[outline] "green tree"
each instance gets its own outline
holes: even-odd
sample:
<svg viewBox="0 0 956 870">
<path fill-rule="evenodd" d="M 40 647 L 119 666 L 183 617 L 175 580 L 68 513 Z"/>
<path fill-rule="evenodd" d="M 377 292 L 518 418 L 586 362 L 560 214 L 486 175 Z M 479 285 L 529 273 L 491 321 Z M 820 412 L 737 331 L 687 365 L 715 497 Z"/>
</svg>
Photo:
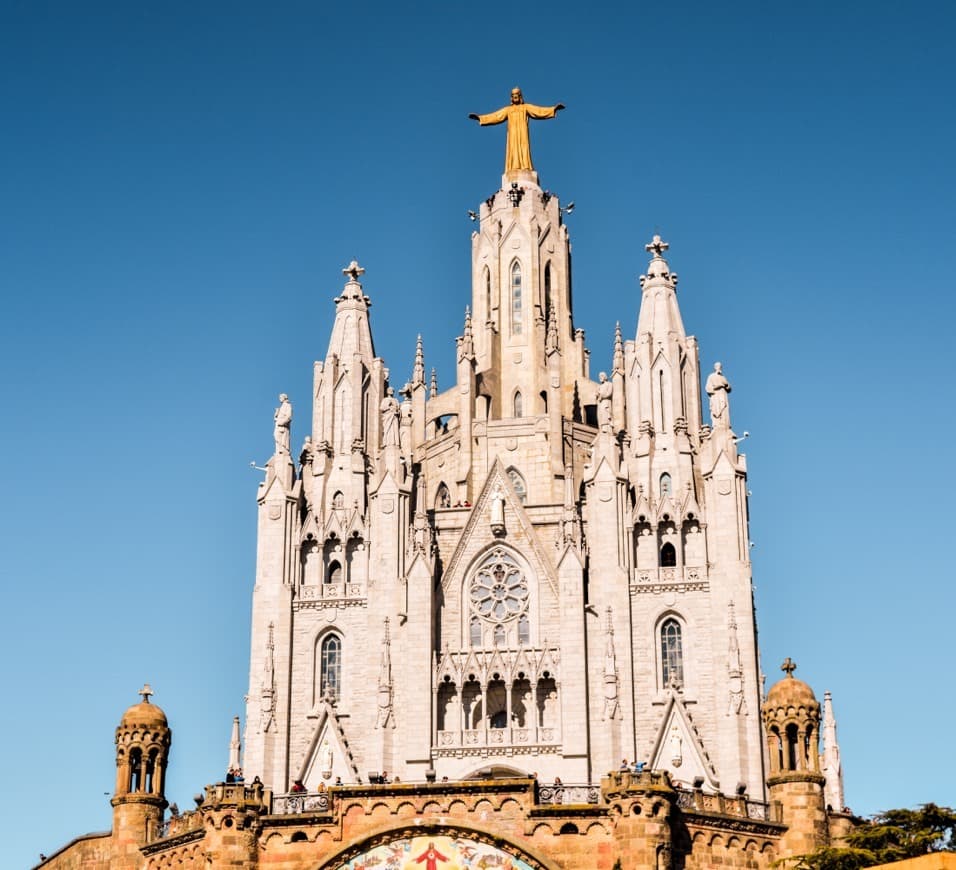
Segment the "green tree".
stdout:
<svg viewBox="0 0 956 870">
<path fill-rule="evenodd" d="M 915 857 L 933 852 L 956 849 L 956 811 L 929 802 L 916 809 L 896 809 L 877 814 L 853 830 L 847 837 L 843 846 L 822 848 L 796 859 L 793 865 L 796 870 L 855 870 Z"/>
</svg>

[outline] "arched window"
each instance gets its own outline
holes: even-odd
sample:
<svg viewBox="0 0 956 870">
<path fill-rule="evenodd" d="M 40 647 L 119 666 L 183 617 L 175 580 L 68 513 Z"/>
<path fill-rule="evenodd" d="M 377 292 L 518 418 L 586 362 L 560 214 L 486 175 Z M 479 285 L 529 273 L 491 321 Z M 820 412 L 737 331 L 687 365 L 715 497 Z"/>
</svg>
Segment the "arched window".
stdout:
<svg viewBox="0 0 956 870">
<path fill-rule="evenodd" d="M 522 504 L 525 504 L 527 499 L 527 492 L 524 480 L 519 472 L 513 468 L 509 468 L 507 472 L 512 485 Z"/>
<path fill-rule="evenodd" d="M 523 403 L 521 391 L 516 391 L 514 395 L 514 403 L 513 401 L 514 412 L 513 416 L 518 418 L 523 416 Z"/>
<path fill-rule="evenodd" d="M 129 758 L 129 780 L 127 789 L 129 793 L 135 793 L 141 791 L 142 765 L 142 751 L 138 748 L 134 748 L 130 751 Z"/>
<path fill-rule="evenodd" d="M 518 640 L 519 644 L 527 645 L 530 641 L 530 627 L 527 615 L 523 615 L 519 618 L 518 625 Z"/>
<path fill-rule="evenodd" d="M 660 549 L 660 567 L 676 567 L 676 550 L 673 544 L 667 541 Z"/>
<path fill-rule="evenodd" d="M 329 564 L 325 582 L 328 584 L 338 584 L 342 582 L 342 571 L 341 564 L 336 560 Z"/>
<path fill-rule="evenodd" d="M 470 622 L 470 643 L 472 647 L 480 647 L 482 644 L 482 628 L 481 623 L 478 617 L 473 617 Z"/>
<path fill-rule="evenodd" d="M 341 689 L 341 666 L 342 644 L 341 639 L 338 635 L 330 634 L 322 641 L 320 651 L 320 697 L 340 698 Z"/>
<path fill-rule="evenodd" d="M 547 414 L 548 412 L 548 396 L 547 391 L 541 391 L 540 396 L 542 404 L 542 413 Z"/>
<path fill-rule="evenodd" d="M 551 286 L 552 280 L 550 260 L 545 266 L 544 277 L 544 315 L 545 325 L 549 322 L 551 310 Z"/>
<path fill-rule="evenodd" d="M 665 472 L 660 477 L 660 495 L 662 499 L 672 496 L 672 480 L 670 474 Z"/>
<path fill-rule="evenodd" d="M 494 642 L 495 646 L 504 646 L 506 639 L 506 634 L 504 626 L 499 624 L 494 627 Z"/>
<path fill-rule="evenodd" d="M 660 627 L 662 678 L 663 687 L 683 685 L 682 631 L 680 624 L 675 618 L 669 618 Z"/>
<path fill-rule="evenodd" d="M 512 264 L 511 273 L 512 318 L 512 334 L 517 335 L 522 333 L 522 296 L 521 273 L 520 263 L 516 261 Z"/>
<path fill-rule="evenodd" d="M 332 501 L 332 507 L 338 509 L 344 507 L 344 494 L 340 491 L 336 491 L 333 496 Z"/>
<path fill-rule="evenodd" d="M 491 298 L 491 277 L 489 268 L 486 266 L 483 272 L 483 278 L 485 297 L 485 319 L 488 320 L 491 318 L 491 311 L 492 307 Z"/>
</svg>

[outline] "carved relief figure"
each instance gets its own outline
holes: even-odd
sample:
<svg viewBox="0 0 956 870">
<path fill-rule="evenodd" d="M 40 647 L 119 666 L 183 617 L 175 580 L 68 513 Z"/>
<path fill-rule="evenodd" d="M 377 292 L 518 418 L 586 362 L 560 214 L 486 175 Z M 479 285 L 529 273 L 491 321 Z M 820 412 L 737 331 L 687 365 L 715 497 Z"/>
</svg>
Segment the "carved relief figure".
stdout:
<svg viewBox="0 0 956 870">
<path fill-rule="evenodd" d="M 382 447 L 398 446 L 400 442 L 399 423 L 399 403 L 395 397 L 393 388 L 389 386 L 386 397 L 382 401 L 380 407 L 382 418 Z"/>
<path fill-rule="evenodd" d="M 610 431 L 612 424 L 612 404 L 613 386 L 605 372 L 601 372 L 599 376 L 600 383 L 597 389 L 598 411 L 598 423 L 602 431 Z"/>
<path fill-rule="evenodd" d="M 669 745 L 671 756 L 671 761 L 675 767 L 680 767 L 683 761 L 682 752 L 682 738 L 680 730 L 675 724 L 671 729 L 670 734 Z"/>
<path fill-rule="evenodd" d="M 274 415 L 274 431 L 275 455 L 290 455 L 290 428 L 292 417 L 292 407 L 287 394 L 283 393 L 279 395 L 280 406 L 276 408 Z"/>
<path fill-rule="evenodd" d="M 490 499 L 490 523 L 493 530 L 504 529 L 505 524 L 504 513 L 504 496 L 500 486 L 497 486 L 493 492 Z"/>
</svg>

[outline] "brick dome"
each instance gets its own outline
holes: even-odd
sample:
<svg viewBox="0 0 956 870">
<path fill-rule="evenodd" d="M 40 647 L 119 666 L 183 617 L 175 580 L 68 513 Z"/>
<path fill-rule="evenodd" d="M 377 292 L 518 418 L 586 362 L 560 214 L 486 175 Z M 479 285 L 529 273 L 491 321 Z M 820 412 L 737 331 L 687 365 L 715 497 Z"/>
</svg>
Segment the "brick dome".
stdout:
<svg viewBox="0 0 956 870">
<path fill-rule="evenodd" d="M 158 706 L 149 702 L 149 697 L 152 693 L 147 684 L 141 692 L 143 700 L 127 709 L 121 718 L 120 727 L 129 726 L 168 727 L 167 719 L 163 710 Z"/>
</svg>

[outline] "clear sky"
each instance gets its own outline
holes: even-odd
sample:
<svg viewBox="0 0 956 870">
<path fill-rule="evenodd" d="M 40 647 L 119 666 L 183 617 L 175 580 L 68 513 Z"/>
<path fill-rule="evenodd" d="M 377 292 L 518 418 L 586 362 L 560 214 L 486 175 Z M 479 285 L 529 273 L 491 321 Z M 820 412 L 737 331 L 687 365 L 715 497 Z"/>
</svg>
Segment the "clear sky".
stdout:
<svg viewBox="0 0 956 870">
<path fill-rule="evenodd" d="M 109 828 L 114 726 L 147 679 L 175 729 L 167 796 L 181 805 L 224 772 L 231 721 L 246 691 L 258 473 L 248 467 L 269 457 L 275 395 L 286 390 L 295 404 L 294 445 L 306 435 L 312 360 L 324 357 L 342 267 L 356 257 L 365 268 L 376 348 L 400 384 L 410 371 L 417 331 L 443 386 L 454 377 L 454 342 L 469 295 L 471 225 L 466 214 L 499 186 L 505 130 L 478 127 L 465 116 L 501 107 L 516 83 L 532 103 L 565 102 L 568 111 L 531 129 L 541 184 L 577 206 L 568 220 L 574 245 L 576 323 L 587 331 L 594 373 L 609 366 L 615 320 L 633 338 L 649 236 L 658 230 L 668 241 L 686 328 L 699 338 L 704 369 L 719 358 L 731 383 L 734 426 L 748 431 L 754 574 L 764 669 L 771 683 L 788 654 L 818 693 L 833 691 L 850 807 L 863 813 L 928 801 L 956 804 L 956 753 L 952 752 L 953 466 L 943 450 L 956 428 L 950 360 L 956 246 L 954 144 L 954 8 L 950 3 L 463 3 L 7 2 L 0 3 L 0 372 L 3 473 L 2 546 L 5 688 L 0 709 L 0 804 L 7 866 L 25 866 L 78 833 Z"/>
</svg>

